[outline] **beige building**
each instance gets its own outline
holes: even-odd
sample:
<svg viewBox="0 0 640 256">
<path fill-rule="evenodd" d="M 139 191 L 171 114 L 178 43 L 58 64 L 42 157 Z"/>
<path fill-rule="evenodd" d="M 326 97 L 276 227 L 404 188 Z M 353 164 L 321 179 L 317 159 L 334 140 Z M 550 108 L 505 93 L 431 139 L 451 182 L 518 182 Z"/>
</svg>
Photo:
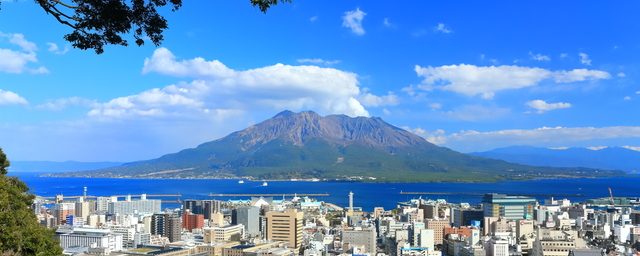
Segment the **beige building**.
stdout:
<svg viewBox="0 0 640 256">
<path fill-rule="evenodd" d="M 267 222 L 267 240 L 287 242 L 290 248 L 294 248 L 297 252 L 301 245 L 302 239 L 303 219 L 305 213 L 292 209 L 287 209 L 285 212 L 279 212 L 271 211 L 266 214 Z"/>
<path fill-rule="evenodd" d="M 203 229 L 204 237 L 204 243 L 210 244 L 215 242 L 238 241 L 243 238 L 244 226 L 240 224 L 241 225 L 233 225 L 222 227 L 217 227 L 205 228 Z"/>
<path fill-rule="evenodd" d="M 442 244 L 443 242 L 444 228 L 449 228 L 450 226 L 449 221 L 445 219 L 445 220 L 426 219 L 425 222 L 425 228 L 427 229 L 431 229 L 435 232 L 433 232 L 434 236 L 434 242 L 437 246 L 437 244 Z"/>
</svg>

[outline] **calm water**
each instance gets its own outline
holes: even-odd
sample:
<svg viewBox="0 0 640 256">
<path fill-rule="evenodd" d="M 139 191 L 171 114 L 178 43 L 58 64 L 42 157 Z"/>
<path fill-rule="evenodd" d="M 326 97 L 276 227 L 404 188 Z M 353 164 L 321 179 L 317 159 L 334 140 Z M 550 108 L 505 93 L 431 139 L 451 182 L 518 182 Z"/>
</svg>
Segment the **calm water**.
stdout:
<svg viewBox="0 0 640 256">
<path fill-rule="evenodd" d="M 57 194 L 72 195 L 81 195 L 83 186 L 87 186 L 89 195 L 104 196 L 119 194 L 182 194 L 182 199 L 208 199 L 210 193 L 327 193 L 331 196 L 318 199 L 344 206 L 348 204 L 347 196 L 350 190 L 354 192 L 355 205 L 370 211 L 376 206 L 391 208 L 395 207 L 397 202 L 404 201 L 417 197 L 413 195 L 401 195 L 400 191 L 443 193 L 438 195 L 423 195 L 422 198 L 443 199 L 452 202 L 479 203 L 483 193 L 495 192 L 517 195 L 530 195 L 542 200 L 552 195 L 558 198 L 567 198 L 580 201 L 591 198 L 608 196 L 608 187 L 612 188 L 614 196 L 640 197 L 640 176 L 619 178 L 583 179 L 561 179 L 501 182 L 493 183 L 367 183 L 345 182 L 308 182 L 270 181 L 268 187 L 261 187 L 262 182 L 247 181 L 243 184 L 238 184 L 237 180 L 200 180 L 164 179 L 54 178 L 39 177 L 32 173 L 17 173 L 16 175 L 26 182 L 34 194 L 45 196 L 53 196 Z M 174 203 L 162 207 L 176 207 Z M 220 196 L 215 199 L 228 199 Z"/>
</svg>

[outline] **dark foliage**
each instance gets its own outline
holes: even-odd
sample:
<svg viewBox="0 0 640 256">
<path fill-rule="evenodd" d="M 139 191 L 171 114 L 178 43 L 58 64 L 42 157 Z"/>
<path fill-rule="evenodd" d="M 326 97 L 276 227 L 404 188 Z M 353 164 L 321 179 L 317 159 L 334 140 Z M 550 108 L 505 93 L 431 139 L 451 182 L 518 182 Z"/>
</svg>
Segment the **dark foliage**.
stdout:
<svg viewBox="0 0 640 256">
<path fill-rule="evenodd" d="M 51 15 L 60 23 L 74 29 L 71 33 L 65 35 L 64 38 L 77 48 L 82 50 L 93 49 L 98 54 L 103 53 L 105 45 L 114 45 L 129 46 L 129 41 L 125 37 L 132 34 L 135 44 L 140 46 L 149 41 L 156 45 L 160 45 L 164 39 L 163 33 L 168 27 L 168 21 L 159 13 L 159 9 L 167 7 L 174 11 L 178 10 L 183 5 L 182 0 L 71 0 L 67 3 L 62 0 L 35 0 L 45 12 Z M 291 2 L 291 0 L 249 0 L 252 5 L 259 8 L 262 12 L 266 12 L 271 6 L 281 2 Z"/>
<path fill-rule="evenodd" d="M 28 187 L 17 178 L 6 176 L 9 163 L 4 152 L 0 148 L 0 255 L 62 255 L 62 251 L 54 237 L 54 232 L 38 224 L 35 214 L 30 209 L 34 196 L 28 193 Z"/>
</svg>

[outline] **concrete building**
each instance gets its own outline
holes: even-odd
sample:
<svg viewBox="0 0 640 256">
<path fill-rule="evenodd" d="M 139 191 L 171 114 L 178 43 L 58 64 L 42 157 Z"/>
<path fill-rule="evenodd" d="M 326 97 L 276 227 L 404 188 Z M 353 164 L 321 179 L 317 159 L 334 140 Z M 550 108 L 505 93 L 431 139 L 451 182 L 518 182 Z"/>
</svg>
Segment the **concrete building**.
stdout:
<svg viewBox="0 0 640 256">
<path fill-rule="evenodd" d="M 124 201 L 114 201 L 113 197 L 108 204 L 108 214 L 118 214 L 123 215 L 130 214 L 128 215 L 139 214 L 152 214 L 161 212 L 161 200 L 147 200 L 145 195 L 143 194 L 139 200 L 133 200 L 129 197 Z"/>
<path fill-rule="evenodd" d="M 509 245 L 507 240 L 493 239 L 491 239 L 485 243 L 485 247 L 486 255 L 489 256 L 509 256 Z"/>
<path fill-rule="evenodd" d="M 169 238 L 169 241 L 173 242 L 181 240 L 181 234 L 182 226 L 180 222 L 181 218 L 174 214 L 164 213 L 162 214 L 154 214 L 151 219 L 151 234 L 156 235 L 160 235 Z"/>
<path fill-rule="evenodd" d="M 493 193 L 484 195 L 482 203 L 484 211 L 484 217 L 502 217 L 509 220 L 532 219 L 535 206 L 537 202 L 534 198 L 522 196 L 511 196 L 503 194 L 497 194 Z"/>
<path fill-rule="evenodd" d="M 75 213 L 75 204 L 73 203 L 59 203 L 54 205 L 53 210 L 53 216 L 55 217 L 56 221 L 56 225 L 61 225 L 66 222 L 65 221 L 67 217 L 67 216 L 76 214 Z"/>
<path fill-rule="evenodd" d="M 469 208 L 465 209 L 455 208 L 453 210 L 453 220 L 452 222 L 453 226 L 457 227 L 468 226 L 472 225 L 473 220 L 474 221 L 482 221 L 484 216 L 484 211 L 481 209 Z"/>
<path fill-rule="evenodd" d="M 243 225 L 231 225 L 223 227 L 217 227 L 205 228 L 203 229 L 204 237 L 204 242 L 209 244 L 218 242 L 239 241 L 244 237 L 244 229 Z"/>
<path fill-rule="evenodd" d="M 188 210 L 194 214 L 203 214 L 205 219 L 210 220 L 212 214 L 221 210 L 222 202 L 217 200 L 195 200 L 192 199 L 183 201 L 183 209 Z"/>
<path fill-rule="evenodd" d="M 65 250 L 70 248 L 79 247 L 83 247 L 87 248 L 91 247 L 98 248 L 105 248 L 111 251 L 121 251 L 123 248 L 123 239 L 122 235 L 114 234 L 111 230 L 107 229 L 79 228 L 75 228 L 71 229 L 58 229 L 57 233 L 60 242 L 60 246 Z"/>
<path fill-rule="evenodd" d="M 364 246 L 365 250 L 363 253 L 368 253 L 372 255 L 376 255 L 376 234 L 375 229 L 363 229 L 359 230 L 343 230 L 341 240 L 343 243 L 348 243 L 350 247 L 359 246 Z"/>
<path fill-rule="evenodd" d="M 302 233 L 304 213 L 293 209 L 288 209 L 283 212 L 270 211 L 266 215 L 267 222 L 266 229 L 266 239 L 272 241 L 278 241 L 287 242 L 290 248 L 294 248 L 297 253 L 302 243 Z"/>
<path fill-rule="evenodd" d="M 442 220 L 426 219 L 425 222 L 425 227 L 426 229 L 430 229 L 434 231 L 434 243 L 437 244 L 442 244 L 444 236 L 444 229 L 450 227 L 449 221 L 447 220 Z"/>
<path fill-rule="evenodd" d="M 245 227 L 245 234 L 250 237 L 256 237 L 260 236 L 260 229 L 259 225 L 260 217 L 260 208 L 252 206 L 242 206 L 233 210 L 232 215 L 232 224 L 236 225 L 241 224 Z"/>
<path fill-rule="evenodd" d="M 204 226 L 204 215 L 202 214 L 194 214 L 187 210 L 183 213 L 182 218 L 182 227 L 192 233 L 193 229 L 202 229 Z"/>
</svg>

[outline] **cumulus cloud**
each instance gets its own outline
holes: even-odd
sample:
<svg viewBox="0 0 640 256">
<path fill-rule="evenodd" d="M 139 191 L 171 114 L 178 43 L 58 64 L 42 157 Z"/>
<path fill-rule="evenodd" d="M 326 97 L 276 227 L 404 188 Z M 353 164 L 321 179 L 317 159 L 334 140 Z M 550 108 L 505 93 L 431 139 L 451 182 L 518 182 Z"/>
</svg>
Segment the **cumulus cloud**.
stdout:
<svg viewBox="0 0 640 256">
<path fill-rule="evenodd" d="M 36 52 L 38 49 L 35 43 L 28 41 L 23 34 L 15 33 L 6 33 L 0 32 L 0 42 L 5 40 L 11 45 L 20 49 L 0 48 L 0 72 L 12 73 L 17 74 L 24 73 L 41 74 L 45 74 L 49 72 L 45 67 L 30 67 L 30 64 L 34 64 L 38 62 Z"/>
<path fill-rule="evenodd" d="M 454 33 L 452 32 L 454 31 L 445 24 L 443 23 L 438 23 L 434 28 L 434 31 L 446 34 Z"/>
<path fill-rule="evenodd" d="M 532 129 L 514 129 L 490 131 L 465 130 L 452 133 L 438 133 L 437 140 L 441 145 L 465 152 L 480 151 L 502 147 L 516 145 L 527 145 L 543 147 L 565 147 L 569 145 L 586 147 L 592 145 L 627 143 L 631 141 L 640 141 L 640 126 L 613 126 L 609 127 L 544 127 Z M 427 133 L 427 135 L 420 135 L 426 138 L 431 134 Z"/>
<path fill-rule="evenodd" d="M 435 67 L 423 67 L 416 64 L 415 71 L 418 76 L 424 78 L 418 88 L 429 91 L 435 89 L 450 91 L 469 96 L 480 96 L 485 99 L 492 99 L 497 91 L 510 90 L 525 88 L 535 86 L 545 80 L 550 80 L 556 83 L 567 83 L 591 80 L 607 79 L 611 76 L 605 71 L 582 69 L 577 69 L 566 71 L 553 71 L 541 68 L 517 66 L 513 65 L 491 66 L 478 66 L 466 64 L 458 65 L 447 65 Z"/>
<path fill-rule="evenodd" d="M 592 61 L 589 56 L 588 54 L 581 52 L 579 53 L 580 61 L 583 65 L 591 66 Z"/>
<path fill-rule="evenodd" d="M 531 59 L 536 61 L 545 62 L 550 61 L 551 59 L 549 56 L 538 53 L 535 53 L 529 52 L 529 55 Z"/>
<path fill-rule="evenodd" d="M 144 61 L 143 73 L 157 73 L 172 76 L 190 78 L 194 81 L 180 83 L 161 88 L 151 89 L 138 94 L 121 97 L 99 104 L 88 113 L 91 117 L 109 118 L 174 116 L 180 114 L 189 114 L 198 115 L 220 110 L 234 110 L 243 111 L 264 110 L 279 111 L 286 109 L 297 111 L 312 109 L 324 114 L 344 114 L 352 116 L 368 116 L 369 114 L 359 99 L 364 98 L 373 104 L 386 105 L 393 103 L 395 95 L 379 96 L 363 94 L 359 87 L 359 82 L 356 74 L 332 68 L 326 68 L 315 66 L 295 66 L 280 64 L 245 70 L 233 70 L 217 60 L 208 61 L 201 58 L 178 60 L 167 48 L 158 48 L 153 55 Z"/>
<path fill-rule="evenodd" d="M 388 92 L 388 94 L 387 95 L 379 96 L 369 93 L 366 89 L 361 96 L 357 99 L 366 107 L 372 107 L 391 106 L 399 104 L 399 100 L 397 96 L 392 92 Z"/>
<path fill-rule="evenodd" d="M 536 110 L 536 112 L 540 114 L 545 113 L 545 112 L 559 109 L 563 109 L 570 108 L 572 105 L 569 103 L 561 102 L 553 103 L 549 103 L 543 100 L 538 99 L 536 100 L 532 100 L 527 102 L 526 105 L 531 108 L 535 110 Z"/>
<path fill-rule="evenodd" d="M 345 12 L 342 18 L 343 21 L 342 26 L 350 29 L 352 33 L 353 33 L 360 36 L 364 35 L 366 33 L 362 25 L 363 20 L 366 15 L 366 13 L 362 11 L 358 8 L 355 10 Z"/>
<path fill-rule="evenodd" d="M 403 127 L 402 128 L 417 135 L 422 137 L 431 143 L 438 145 L 440 145 L 446 143 L 446 131 L 442 129 L 437 129 L 432 131 L 426 130 L 422 128 L 414 128 L 406 127 L 407 126 Z"/>
<path fill-rule="evenodd" d="M 56 43 L 51 42 L 47 42 L 48 49 L 47 50 L 52 53 L 59 55 L 63 55 L 67 53 L 70 49 L 69 48 L 66 44 L 62 50 Z"/>
<path fill-rule="evenodd" d="M 0 89 L 0 105 L 27 105 L 28 101 L 27 100 L 16 93 L 13 92 Z"/>
<path fill-rule="evenodd" d="M 318 65 L 331 66 L 337 64 L 341 62 L 340 60 L 328 60 L 317 58 L 303 58 L 301 59 L 297 59 L 296 61 L 301 64 L 307 64 Z"/>
</svg>

